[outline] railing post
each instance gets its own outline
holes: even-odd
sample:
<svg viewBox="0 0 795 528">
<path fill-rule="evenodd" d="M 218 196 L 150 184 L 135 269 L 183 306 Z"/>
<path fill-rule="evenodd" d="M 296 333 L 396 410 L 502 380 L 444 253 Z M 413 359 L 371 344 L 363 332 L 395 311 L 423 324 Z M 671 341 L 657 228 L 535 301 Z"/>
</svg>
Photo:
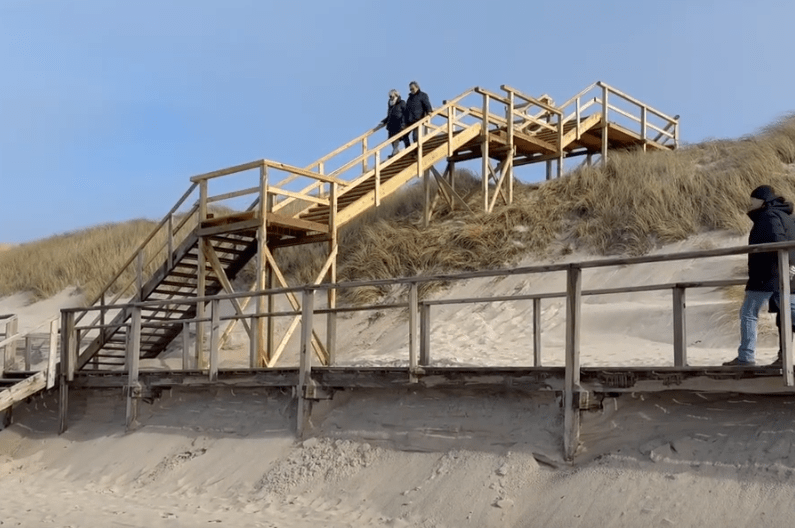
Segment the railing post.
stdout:
<svg viewBox="0 0 795 528">
<path fill-rule="evenodd" d="M 199 212 L 199 222 L 200 224 L 207 219 L 207 210 L 208 188 L 208 180 L 202 179 L 199 185 L 200 194 L 199 205 L 198 214 Z"/>
<path fill-rule="evenodd" d="M 362 140 L 362 174 L 363 174 L 368 171 L 367 170 L 367 159 L 366 155 L 368 148 L 368 141 L 366 135 Z"/>
<path fill-rule="evenodd" d="M 182 324 L 182 366 L 183 370 L 189 370 L 191 367 L 190 340 L 189 333 L 189 323 L 186 322 Z"/>
<path fill-rule="evenodd" d="M 678 285 L 673 288 L 673 303 L 674 357 L 674 365 L 677 367 L 683 367 L 687 366 L 686 340 L 686 305 L 685 301 L 686 295 L 686 289 L 682 286 Z"/>
<path fill-rule="evenodd" d="M 541 351 L 541 298 L 533 298 L 533 342 L 534 362 L 534 366 L 538 367 L 542 366 Z"/>
<path fill-rule="evenodd" d="M 167 251 L 168 251 L 167 264 L 168 269 L 173 268 L 174 235 L 173 230 L 173 214 L 168 214 L 168 238 L 167 242 L 168 246 Z"/>
<path fill-rule="evenodd" d="M 454 154 L 453 145 L 452 147 L 454 133 L 453 126 L 455 115 L 454 109 L 452 105 L 447 108 L 447 123 L 448 145 L 448 158 Z"/>
<path fill-rule="evenodd" d="M 483 114 L 483 121 L 481 134 L 482 152 L 482 184 L 484 212 L 489 212 L 489 198 L 488 194 L 489 182 L 489 153 L 488 130 L 489 95 L 484 93 L 483 96 L 483 106 L 482 110 Z"/>
<path fill-rule="evenodd" d="M 779 332 L 782 355 L 782 361 L 783 381 L 785 386 L 790 387 L 795 386 L 795 377 L 793 373 L 793 350 L 791 333 L 792 323 L 792 319 L 790 305 L 790 287 L 789 272 L 790 268 L 789 255 L 789 250 L 782 249 L 778 251 L 778 262 L 780 273 L 780 301 L 779 306 L 780 328 Z"/>
<path fill-rule="evenodd" d="M 327 276 L 329 283 L 333 285 L 337 282 L 337 257 L 339 249 L 338 231 L 337 226 L 338 188 L 336 183 L 330 183 L 330 205 L 329 216 L 330 226 L 329 257 L 331 260 Z M 326 337 L 326 345 L 328 356 L 328 366 L 333 366 L 336 362 L 337 320 L 337 312 L 331 311 L 327 314 Z M 337 289 L 332 286 L 327 291 L 327 305 L 330 310 L 334 310 L 337 306 Z M 377 152 L 376 154 L 376 163 L 379 160 Z"/>
<path fill-rule="evenodd" d="M 430 319 L 431 311 L 431 306 L 426 303 L 419 303 L 420 315 L 420 349 L 419 364 L 422 366 L 428 366 L 430 363 L 430 346 L 431 342 L 430 337 L 431 323 Z"/>
<path fill-rule="evenodd" d="M 641 108 L 641 135 L 640 133 L 642 144 L 642 150 L 645 152 L 647 149 L 647 139 L 646 135 L 647 123 L 647 109 L 644 105 Z"/>
<path fill-rule="evenodd" d="M 310 288 L 305 288 L 302 293 L 302 322 L 299 357 L 299 375 L 298 386 L 296 391 L 298 399 L 297 420 L 297 436 L 302 437 L 308 422 L 311 411 L 311 402 L 308 398 L 313 389 L 311 376 L 312 362 L 312 338 L 314 303 L 314 290 Z"/>
<path fill-rule="evenodd" d="M 408 309 L 409 311 L 409 377 L 411 382 L 418 382 L 416 375 L 418 367 L 418 344 L 417 326 L 418 310 L 418 286 L 416 282 L 411 282 L 409 289 Z"/>
<path fill-rule="evenodd" d="M 139 382 L 139 375 L 141 328 L 141 308 L 138 304 L 132 307 L 130 327 L 127 337 L 126 349 L 127 355 L 128 382 L 126 389 L 127 394 L 126 425 L 127 430 L 134 428 L 137 422 L 140 399 L 142 394 L 141 386 Z"/>
<path fill-rule="evenodd" d="M 73 364 L 71 360 L 75 326 L 75 317 L 74 312 L 62 312 L 60 360 L 61 368 L 59 390 L 59 435 L 67 430 L 68 401 L 68 384 L 73 378 Z"/>
<path fill-rule="evenodd" d="M 259 335 L 259 332 L 256 331 L 258 318 L 256 316 L 252 316 L 251 319 L 250 328 L 252 329 L 250 341 L 249 360 L 249 368 L 256 368 L 258 365 Z"/>
<path fill-rule="evenodd" d="M 10 318 L 6 323 L 6 339 L 12 338 L 3 347 L 3 354 L 2 363 L 0 366 L 0 376 L 5 372 L 13 368 L 15 360 L 17 344 L 17 340 L 13 338 L 18 332 L 18 319 L 16 315 Z"/>
<path fill-rule="evenodd" d="M 211 303 L 211 316 L 210 339 L 209 377 L 209 381 L 213 382 L 217 381 L 218 374 L 219 352 L 220 318 L 220 301 L 217 299 L 213 299 Z"/>
<path fill-rule="evenodd" d="M 267 166 L 263 165 L 260 170 L 260 223 L 257 229 L 256 284 L 256 289 L 261 292 L 269 284 L 272 271 L 268 271 L 268 265 L 266 256 L 267 248 L 267 222 L 268 205 L 267 201 L 268 187 L 268 175 Z M 268 345 L 270 344 L 270 335 L 268 323 L 271 318 L 258 317 L 257 327 L 251 330 L 258 334 L 256 340 L 259 348 L 257 352 L 258 358 L 256 363 L 260 366 L 267 365 L 270 359 L 271 349 Z M 266 309 L 266 298 L 262 295 L 257 295 L 256 312 L 262 314 Z M 269 294 L 268 299 L 272 298 Z"/>
<path fill-rule="evenodd" d="M 608 89 L 606 85 L 602 85 L 602 102 L 601 147 L 602 165 L 605 166 L 607 162 L 608 138 Z"/>
<path fill-rule="evenodd" d="M 564 404 L 564 460 L 573 461 L 579 442 L 580 416 L 579 404 L 580 388 L 580 329 L 582 270 L 579 266 L 571 264 L 567 272 L 566 327 L 565 373 Z"/>
<path fill-rule="evenodd" d="M 144 253 L 142 248 L 137 254 L 136 263 L 136 281 L 137 299 L 143 302 L 143 277 L 144 257 Z"/>
<path fill-rule="evenodd" d="M 557 116 L 557 122 L 558 126 L 557 137 L 558 150 L 557 177 L 561 178 L 563 174 L 564 162 L 564 158 L 565 154 L 563 144 L 563 131 L 564 127 L 563 118 L 563 114 L 559 113 Z"/>
<path fill-rule="evenodd" d="M 29 335 L 25 337 L 24 365 L 24 370 L 29 372 L 31 367 L 32 351 L 32 337 Z"/>
<path fill-rule="evenodd" d="M 514 91 L 509 91 L 509 102 L 507 110 L 506 110 L 508 142 L 508 158 L 505 163 L 503 171 L 508 171 L 507 174 L 508 181 L 507 182 L 508 189 L 507 190 L 507 200 L 509 205 L 512 204 L 514 183 L 513 178 L 513 159 L 515 155 L 514 134 Z"/>
<path fill-rule="evenodd" d="M 375 194 L 374 199 L 375 203 L 375 207 L 379 207 L 381 199 L 380 183 L 380 152 L 376 150 L 374 157 L 375 168 L 374 169 L 375 172 L 374 177 L 374 192 Z M 333 185 L 333 183 L 329 185 Z"/>
<path fill-rule="evenodd" d="M 46 389 L 51 389 L 55 386 L 55 382 L 57 359 L 58 333 L 58 327 L 56 319 L 50 322 L 49 343 L 47 370 L 47 374 Z"/>
</svg>

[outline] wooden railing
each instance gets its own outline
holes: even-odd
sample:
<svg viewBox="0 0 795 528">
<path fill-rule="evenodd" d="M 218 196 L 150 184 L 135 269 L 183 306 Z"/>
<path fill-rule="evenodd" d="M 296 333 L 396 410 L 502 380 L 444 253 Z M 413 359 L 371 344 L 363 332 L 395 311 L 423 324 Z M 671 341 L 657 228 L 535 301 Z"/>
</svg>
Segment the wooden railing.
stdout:
<svg viewBox="0 0 795 528">
<path fill-rule="evenodd" d="M 582 133 L 580 126 L 584 117 L 595 114 L 601 114 L 603 126 L 612 119 L 621 124 L 631 131 L 637 133 L 644 141 L 650 141 L 675 148 L 679 146 L 679 116 L 669 116 L 638 100 L 602 82 L 598 81 L 583 90 L 559 106 L 564 115 L 563 124 L 574 121 L 578 139 Z M 603 134 L 603 141 L 608 139 Z"/>
<path fill-rule="evenodd" d="M 577 437 L 579 409 L 576 399 L 580 391 L 580 374 L 581 310 L 585 296 L 668 290 L 672 292 L 673 335 L 672 356 L 674 367 L 687 368 L 686 292 L 698 288 L 720 288 L 744 283 L 744 279 L 728 278 L 656 284 L 641 284 L 586 290 L 581 289 L 583 270 L 618 266 L 627 267 L 651 263 L 713 258 L 776 251 L 781 270 L 789 267 L 788 251 L 795 248 L 795 242 L 779 243 L 627 258 L 616 258 L 454 274 L 330 284 L 317 284 L 199 298 L 170 300 L 168 304 L 210 303 L 209 315 L 184 321 L 183 348 L 183 368 L 190 369 L 190 326 L 210 322 L 209 363 L 204 371 L 208 382 L 217 381 L 222 352 L 219 345 L 222 323 L 248 318 L 252 328 L 262 319 L 300 316 L 302 329 L 298 352 L 299 372 L 296 394 L 305 395 L 315 390 L 311 375 L 313 366 L 311 342 L 315 316 L 321 314 L 394 309 L 408 310 L 406 333 L 408 348 L 403 364 L 409 381 L 416 381 L 433 362 L 432 307 L 444 305 L 504 302 L 533 302 L 533 319 L 527 323 L 533 327 L 533 366 L 541 369 L 541 301 L 553 298 L 566 299 L 564 360 L 565 381 L 563 389 L 564 405 L 564 448 L 567 458 L 573 457 Z M 565 291 L 462 298 L 444 298 L 421 300 L 418 294 L 421 285 L 431 282 L 453 283 L 470 279 L 542 274 L 565 273 Z M 334 308 L 314 308 L 315 292 L 332 289 L 339 290 L 362 287 L 403 287 L 406 295 L 396 301 L 359 306 L 341 306 Z M 61 312 L 63 333 L 61 352 L 62 375 L 66 381 L 74 380 L 76 360 L 81 348 L 80 334 L 103 327 L 76 324 L 77 317 L 100 308 L 67 308 Z M 220 304 L 231 300 L 299 292 L 302 296 L 301 308 L 288 311 L 227 315 L 222 312 Z M 122 372 L 127 373 L 129 387 L 137 386 L 140 367 L 139 348 L 143 312 L 167 301 L 131 302 L 114 308 L 129 310 L 127 360 Z M 782 386 L 794 388 L 792 344 L 786 331 L 780 342 L 783 353 Z M 248 366 L 242 365 L 234 369 L 256 368 L 258 355 L 256 339 L 251 339 Z M 781 282 L 782 306 L 788 306 L 790 287 L 786 276 Z M 788 309 L 781 313 L 782 328 L 791 328 L 792 318 Z M 145 365 L 148 370 L 156 369 L 156 365 Z M 329 357 L 334 358 L 334 350 L 329 350 Z M 460 331 L 467 332 L 465 324 Z"/>
</svg>

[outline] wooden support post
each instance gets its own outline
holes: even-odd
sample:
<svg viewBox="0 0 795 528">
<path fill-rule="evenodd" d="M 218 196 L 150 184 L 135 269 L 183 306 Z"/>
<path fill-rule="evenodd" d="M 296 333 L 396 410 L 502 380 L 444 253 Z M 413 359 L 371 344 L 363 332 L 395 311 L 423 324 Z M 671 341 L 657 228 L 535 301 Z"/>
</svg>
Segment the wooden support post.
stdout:
<svg viewBox="0 0 795 528">
<path fill-rule="evenodd" d="M 47 367 L 47 379 L 46 386 L 47 390 L 52 389 L 55 385 L 57 359 L 58 355 L 57 353 L 58 339 L 58 325 L 56 320 L 50 321 L 49 343 Z"/>
<path fill-rule="evenodd" d="M 186 322 L 182 324 L 182 366 L 183 370 L 187 370 L 191 369 L 190 341 L 189 332 L 190 324 Z"/>
<path fill-rule="evenodd" d="M 260 170 L 260 194 L 259 209 L 260 223 L 257 230 L 257 241 L 258 247 L 256 259 L 256 290 L 261 291 L 270 287 L 270 275 L 268 271 L 268 262 L 266 257 L 267 249 L 268 180 L 267 167 L 263 164 Z M 271 318 L 264 318 L 260 317 L 255 331 L 257 335 L 256 340 L 259 346 L 258 355 L 258 366 L 264 366 L 268 364 L 272 350 L 267 346 L 270 342 L 269 327 L 265 327 Z M 265 312 L 266 306 L 266 298 L 262 295 L 258 295 L 257 299 L 256 312 L 261 313 Z M 273 297 L 269 295 L 268 301 Z"/>
<path fill-rule="evenodd" d="M 545 164 L 546 164 L 546 180 L 548 181 L 552 179 L 552 160 L 547 160 Z"/>
<path fill-rule="evenodd" d="M 602 112 L 601 135 L 601 162 L 602 166 L 605 166 L 607 161 L 608 139 L 608 120 L 609 116 L 608 107 L 608 90 L 606 86 L 602 86 Z"/>
<path fill-rule="evenodd" d="M 58 433 L 61 434 L 67 430 L 68 424 L 67 418 L 68 414 L 68 381 L 66 376 L 62 374 L 60 377 L 59 392 L 59 418 Z"/>
<path fill-rule="evenodd" d="M 32 358 L 32 337 L 29 335 L 25 337 L 24 365 L 24 371 L 30 371 Z"/>
<path fill-rule="evenodd" d="M 447 163 L 446 172 L 448 176 L 449 180 L 449 184 L 453 194 L 455 194 L 455 163 L 451 161 Z M 450 206 L 452 212 L 455 208 L 455 200 L 452 200 Z"/>
<path fill-rule="evenodd" d="M 144 254 L 143 250 L 140 250 L 137 255 L 136 262 L 136 298 L 139 300 L 143 300 L 143 278 L 144 258 Z"/>
<path fill-rule="evenodd" d="M 195 342 L 195 361 L 197 369 L 202 369 L 206 366 L 204 356 L 204 344 L 205 338 L 204 333 L 205 325 L 204 321 L 205 315 L 205 303 L 199 300 L 196 305 Z M 198 242 L 197 273 L 197 298 L 203 298 L 206 294 L 206 258 L 202 246 L 202 239 L 200 238 Z"/>
<path fill-rule="evenodd" d="M 683 367 L 687 366 L 686 336 L 686 288 L 679 286 L 673 287 L 673 303 L 674 357 L 674 365 L 677 367 Z"/>
<path fill-rule="evenodd" d="M 209 381 L 213 382 L 217 381 L 218 374 L 219 354 L 220 317 L 220 301 L 214 298 L 211 303 L 211 314 L 209 364 Z"/>
<path fill-rule="evenodd" d="M 791 335 L 792 321 L 792 317 L 790 307 L 790 297 L 791 293 L 790 288 L 789 274 L 790 266 L 788 250 L 778 250 L 778 263 L 780 272 L 780 305 L 779 309 L 780 323 L 780 343 L 782 354 L 782 361 L 783 381 L 785 386 L 790 387 L 795 386 L 795 377 L 793 371 L 793 348 Z"/>
<path fill-rule="evenodd" d="M 534 362 L 534 366 L 538 367 L 542 366 L 541 351 L 541 298 L 533 298 L 533 342 Z"/>
<path fill-rule="evenodd" d="M 170 271 L 173 267 L 174 236 L 173 227 L 173 214 L 169 214 L 168 217 L 168 227 L 167 225 L 168 232 L 167 249 L 168 253 L 167 258 L 167 266 Z"/>
<path fill-rule="evenodd" d="M 70 374 L 71 365 L 70 362 L 70 350 L 74 332 L 75 318 L 74 312 L 62 312 L 61 333 L 60 361 L 61 367 L 59 391 L 59 435 L 67 430 L 68 400 L 68 384 L 71 379 Z"/>
<path fill-rule="evenodd" d="M 579 442 L 580 416 L 579 406 L 580 386 L 580 359 L 579 355 L 582 273 L 582 269 L 575 265 L 570 265 L 567 274 L 566 328 L 566 351 L 564 397 L 564 459 L 569 462 L 573 461 Z"/>
<path fill-rule="evenodd" d="M 641 131 L 640 135 L 642 143 L 642 150 L 645 152 L 647 149 L 647 138 L 646 134 L 647 124 L 647 109 L 644 105 L 641 108 Z"/>
<path fill-rule="evenodd" d="M 254 368 L 258 367 L 259 333 L 260 332 L 254 331 L 250 338 L 249 361 L 249 367 Z M 257 328 L 257 317 L 253 316 L 251 318 L 251 328 Z"/>
<path fill-rule="evenodd" d="M 423 174 L 424 207 L 423 222 L 423 226 L 427 228 L 430 224 L 431 212 L 431 184 L 430 177 L 431 179 L 430 171 L 426 169 Z"/>
<path fill-rule="evenodd" d="M 506 118 L 508 122 L 508 146 L 509 148 L 507 158 L 502 169 L 507 176 L 508 195 L 507 198 L 508 205 L 512 204 L 513 196 L 514 179 L 513 176 L 513 160 L 516 150 L 514 143 L 514 92 L 510 91 Z"/>
<path fill-rule="evenodd" d="M 312 338 L 314 303 L 314 290 L 306 287 L 303 291 L 302 300 L 302 321 L 299 362 L 299 383 L 296 391 L 298 398 L 297 421 L 297 434 L 300 439 L 308 425 L 311 409 L 311 402 L 307 397 L 307 392 L 311 390 L 312 348 L 311 342 Z"/>
<path fill-rule="evenodd" d="M 489 197 L 488 193 L 489 185 L 489 144 L 488 127 L 489 97 L 487 94 L 483 94 L 483 121 L 481 135 L 482 177 L 482 185 L 484 212 L 489 212 Z"/>
<path fill-rule="evenodd" d="M 448 134 L 447 142 L 447 146 L 448 150 L 447 157 L 451 157 L 454 153 L 453 146 L 454 126 L 453 125 L 455 118 L 455 110 L 453 106 L 449 106 L 447 110 L 447 136 Z"/>
<path fill-rule="evenodd" d="M 17 316 L 14 316 L 6 322 L 6 339 L 10 339 L 3 347 L 2 360 L 2 364 L 0 364 L 0 376 L 5 372 L 11 370 L 14 364 L 15 360 L 17 344 L 17 340 L 13 338 L 18 332 L 18 320 Z"/>
<path fill-rule="evenodd" d="M 376 150 L 375 154 L 374 181 L 374 195 L 375 207 L 379 207 L 381 202 L 381 185 L 380 156 L 380 152 Z M 337 184 L 333 183 L 328 184 L 331 186 L 330 192 L 333 193 L 334 191 L 333 187 Z M 329 228 L 333 228 L 333 224 L 330 224 Z"/>
<path fill-rule="evenodd" d="M 431 325 L 431 305 L 424 303 L 419 304 L 420 312 L 420 349 L 419 364 L 422 366 L 428 366 L 430 363 L 430 351 L 431 341 L 430 337 Z"/>
<path fill-rule="evenodd" d="M 366 154 L 368 149 L 368 140 L 366 136 L 362 138 L 362 161 L 361 166 L 362 174 L 366 173 L 368 169 L 367 164 L 367 158 Z"/>
<path fill-rule="evenodd" d="M 409 376 L 411 382 L 418 382 L 416 375 L 418 365 L 418 335 L 417 331 L 418 305 L 418 286 L 416 282 L 410 283 L 408 304 L 409 316 Z"/>
<path fill-rule="evenodd" d="M 74 312 L 68 312 L 63 320 L 61 328 L 62 336 L 62 355 L 61 364 L 62 372 L 66 373 L 68 381 L 73 382 L 77 359 L 77 332 L 75 328 L 75 316 Z"/>
<path fill-rule="evenodd" d="M 330 263 L 326 278 L 331 285 L 337 283 L 337 261 L 338 249 L 337 208 L 338 188 L 336 183 L 332 182 L 330 185 L 330 201 L 329 220 L 330 238 L 328 247 Z M 337 313 L 332 311 L 327 314 L 326 335 L 326 348 L 328 355 L 328 361 L 327 366 L 335 365 L 336 355 Z M 336 288 L 329 288 L 327 291 L 327 305 L 330 310 L 334 310 L 337 306 L 337 292 Z M 378 160 L 378 153 L 376 153 L 376 160 Z"/>
<path fill-rule="evenodd" d="M 137 424 L 139 405 L 142 392 L 139 380 L 140 347 L 141 337 L 141 306 L 133 306 L 131 312 L 131 321 L 126 344 L 128 376 L 127 391 L 126 428 L 129 430 L 133 429 Z"/>
<path fill-rule="evenodd" d="M 563 130 L 564 126 L 563 121 L 563 115 L 558 113 L 557 118 L 558 129 L 557 138 L 558 155 L 557 166 L 557 177 L 561 178 L 563 174 L 564 164 L 564 156 L 565 154 L 563 144 Z"/>
</svg>

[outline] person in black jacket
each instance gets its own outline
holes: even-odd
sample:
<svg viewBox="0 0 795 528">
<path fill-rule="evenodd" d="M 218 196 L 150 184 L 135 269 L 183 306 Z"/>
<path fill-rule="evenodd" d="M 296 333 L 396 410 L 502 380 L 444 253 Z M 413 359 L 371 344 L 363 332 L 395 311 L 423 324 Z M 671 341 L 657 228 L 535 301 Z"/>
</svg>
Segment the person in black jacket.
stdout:
<svg viewBox="0 0 795 528">
<path fill-rule="evenodd" d="M 402 100 L 397 90 L 393 89 L 389 93 L 388 111 L 386 117 L 380 122 L 385 125 L 390 138 L 401 132 L 406 126 L 405 114 L 406 108 L 406 102 Z M 394 140 L 392 144 L 393 149 L 390 158 L 399 152 L 399 144 L 401 139 L 407 149 L 410 145 L 408 134 L 401 138 Z"/>
<path fill-rule="evenodd" d="M 778 309 L 779 275 L 778 256 L 775 252 L 754 253 L 748 254 L 748 277 L 743 305 L 740 310 L 741 343 L 738 349 L 738 357 L 723 364 L 727 366 L 755 366 L 755 353 L 758 315 L 762 306 L 767 302 L 773 310 Z M 793 204 L 776 194 L 772 187 L 763 184 L 751 192 L 751 204 L 748 215 L 753 222 L 748 241 L 749 245 L 795 240 L 795 220 L 790 216 L 793 211 Z M 790 297 L 791 310 L 795 321 L 795 296 Z M 795 264 L 795 251 L 789 251 L 790 263 Z"/>
<path fill-rule="evenodd" d="M 409 85 L 410 94 L 406 102 L 406 127 L 409 127 L 428 115 L 433 111 L 428 95 L 420 90 L 418 83 L 413 80 Z M 418 129 L 412 130 L 412 141 L 416 144 L 418 137 Z"/>
</svg>

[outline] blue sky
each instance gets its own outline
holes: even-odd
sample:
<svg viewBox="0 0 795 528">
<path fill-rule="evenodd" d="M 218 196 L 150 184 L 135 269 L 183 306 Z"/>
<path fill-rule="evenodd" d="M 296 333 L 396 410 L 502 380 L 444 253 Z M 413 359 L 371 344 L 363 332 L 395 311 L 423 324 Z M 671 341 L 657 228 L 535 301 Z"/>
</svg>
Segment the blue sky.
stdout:
<svg viewBox="0 0 795 528">
<path fill-rule="evenodd" d="M 377 124 L 385 112 L 387 91 L 394 86 L 405 95 L 408 82 L 416 78 L 435 106 L 476 85 L 495 90 L 505 83 L 532 95 L 549 94 L 561 102 L 599 79 L 670 115 L 681 115 L 681 140 L 686 143 L 751 134 L 795 109 L 792 27 L 795 20 L 795 3 L 787 1 L 671 0 L 667 2 L 562 0 L 554 2 L 459 0 L 412 2 L 365 0 L 312 1 L 224 0 L 137 0 L 131 3 L 102 0 L 0 0 L 0 118 L 0 243 L 20 243 L 99 224 L 138 218 L 161 219 L 187 188 L 189 176 L 261 158 L 303 166 Z"/>
</svg>

